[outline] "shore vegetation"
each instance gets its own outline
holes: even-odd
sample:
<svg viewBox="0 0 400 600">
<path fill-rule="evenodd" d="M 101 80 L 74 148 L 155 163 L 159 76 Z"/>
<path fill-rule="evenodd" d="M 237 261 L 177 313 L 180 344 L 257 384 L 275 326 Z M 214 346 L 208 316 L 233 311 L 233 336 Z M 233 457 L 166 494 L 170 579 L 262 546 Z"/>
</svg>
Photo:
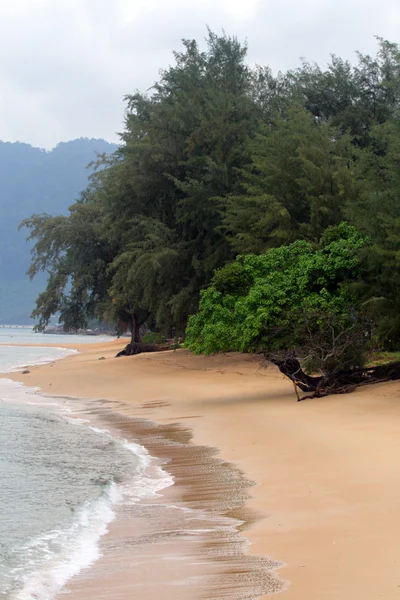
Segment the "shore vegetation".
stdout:
<svg viewBox="0 0 400 600">
<path fill-rule="evenodd" d="M 65 216 L 36 213 L 22 222 L 34 244 L 29 276 L 47 272 L 47 287 L 39 296 L 33 314 L 41 330 L 56 313 L 66 330 L 85 327 L 91 317 L 115 323 L 118 331 L 131 330 L 130 354 L 140 351 L 143 331 L 148 328 L 165 338 L 184 339 L 191 350 L 206 353 L 224 351 L 258 352 L 279 366 L 302 390 L 317 395 L 353 389 L 354 385 L 400 376 L 398 363 L 386 372 L 367 365 L 372 351 L 392 352 L 400 350 L 400 46 L 378 38 L 376 57 L 359 54 L 354 64 L 333 55 L 327 68 L 303 61 L 298 69 L 274 75 L 269 67 L 251 67 L 246 60 L 247 46 L 233 37 L 208 32 L 205 44 L 183 39 L 182 49 L 174 54 L 174 64 L 162 72 L 149 93 L 134 92 L 126 97 L 125 127 L 116 153 L 97 157 L 89 185 Z"/>
</svg>

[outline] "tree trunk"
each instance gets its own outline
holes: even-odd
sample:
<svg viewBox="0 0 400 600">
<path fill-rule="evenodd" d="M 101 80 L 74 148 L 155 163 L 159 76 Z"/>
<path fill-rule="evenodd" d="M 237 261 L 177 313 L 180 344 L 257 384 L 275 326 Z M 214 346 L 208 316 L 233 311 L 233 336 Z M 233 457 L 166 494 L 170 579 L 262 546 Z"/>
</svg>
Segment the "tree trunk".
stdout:
<svg viewBox="0 0 400 600">
<path fill-rule="evenodd" d="M 129 344 L 121 351 L 115 357 L 126 356 L 131 356 L 139 354 L 143 352 L 155 352 L 169 350 L 169 345 L 151 344 L 143 344 L 140 329 L 141 325 L 139 324 L 139 320 L 136 314 L 133 314 L 131 318 L 131 324 L 130 322 L 131 332 L 131 339 Z"/>
<path fill-rule="evenodd" d="M 136 314 L 131 315 L 131 344 L 140 344 L 141 340 L 140 327 L 138 318 Z"/>
<path fill-rule="evenodd" d="M 321 397 L 333 394 L 349 393 L 359 386 L 364 385 L 400 379 L 400 361 L 373 367 L 364 367 L 340 371 L 335 374 L 328 376 L 321 376 L 313 377 L 306 374 L 302 369 L 299 360 L 292 355 L 282 359 L 277 359 L 265 353 L 265 359 L 276 365 L 282 373 L 288 377 L 299 389 L 311 395 L 301 397 L 297 397 L 299 401 L 309 398 Z"/>
<path fill-rule="evenodd" d="M 140 330 L 139 319 L 135 313 L 131 316 L 130 323 L 131 339 L 129 344 L 121 351 L 115 357 L 126 356 L 130 356 L 139 354 L 143 352 L 143 348 L 141 342 L 141 335 Z"/>
<path fill-rule="evenodd" d="M 127 356 L 131 356 L 143 353 L 167 351 L 171 348 L 168 345 L 150 344 L 133 343 L 131 342 L 121 351 L 115 357 Z"/>
</svg>

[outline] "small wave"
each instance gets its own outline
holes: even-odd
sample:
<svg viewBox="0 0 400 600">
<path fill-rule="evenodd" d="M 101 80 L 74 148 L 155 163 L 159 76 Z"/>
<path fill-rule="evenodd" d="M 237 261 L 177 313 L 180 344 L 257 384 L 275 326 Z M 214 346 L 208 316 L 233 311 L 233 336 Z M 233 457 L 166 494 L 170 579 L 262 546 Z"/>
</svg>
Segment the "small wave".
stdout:
<svg viewBox="0 0 400 600">
<path fill-rule="evenodd" d="M 16 372 L 28 367 L 46 364 L 65 358 L 70 355 L 79 353 L 74 349 L 70 349 L 59 347 L 33 347 L 3 346 L 0 347 L 0 372 L 4 373 L 11 372 Z"/>
<path fill-rule="evenodd" d="M 88 426 L 92 431 L 106 435 L 114 441 L 119 441 L 123 447 L 133 453 L 138 460 L 136 476 L 133 481 L 121 486 L 121 490 L 123 495 L 123 500 L 125 504 L 134 504 L 144 498 L 154 496 L 161 490 L 174 485 L 174 478 L 157 464 L 144 446 L 124 439 L 117 440 L 110 434 L 109 430 L 98 428 L 94 426 Z"/>
<path fill-rule="evenodd" d="M 79 574 L 82 570 L 91 566 L 101 555 L 99 544 L 101 537 L 107 533 L 109 524 L 116 518 L 116 505 L 121 504 L 133 504 L 144 498 L 154 496 L 161 490 L 173 484 L 173 478 L 159 466 L 155 462 L 146 449 L 138 444 L 113 437 L 107 430 L 89 426 L 96 433 L 105 435 L 134 454 L 138 461 L 133 480 L 120 485 L 113 481 L 105 484 L 103 494 L 96 500 L 88 502 L 77 512 L 74 522 L 67 528 L 48 532 L 34 539 L 19 549 L 24 556 L 24 573 L 15 573 L 14 581 L 18 581 L 17 589 L 8 596 L 11 600 L 51 600 L 62 590 L 69 580 Z M 98 480 L 97 484 L 106 483 Z"/>
<path fill-rule="evenodd" d="M 122 439 L 107 430 L 88 425 L 84 425 L 94 432 L 108 437 L 112 442 L 122 446 L 134 454 L 137 460 L 134 476 L 128 481 L 120 481 L 113 477 L 113 481 L 99 480 L 93 483 L 102 486 L 103 491 L 100 497 L 95 500 L 89 501 L 75 511 L 71 510 L 72 523 L 65 528 L 55 529 L 42 534 L 28 542 L 18 549 L 21 554 L 22 561 L 17 569 L 10 573 L 11 586 L 5 596 L 11 600 L 51 600 L 61 591 L 69 580 L 94 563 L 101 555 L 99 541 L 107 533 L 109 524 L 115 519 L 117 504 L 134 504 L 142 499 L 156 495 L 161 490 L 172 485 L 174 481 L 171 475 L 163 470 L 146 449 L 138 444 Z M 1 380 L 0 385 L 0 395 L 9 402 L 21 402 L 26 405 L 40 403 L 41 397 L 37 388 L 30 388 L 9 380 Z M 82 425 L 87 419 L 64 418 L 68 422 Z M 54 405 L 46 401 L 47 406 Z M 64 405 L 61 412 L 66 412 Z"/>
<path fill-rule="evenodd" d="M 31 562 L 31 573 L 22 577 L 22 587 L 12 596 L 14 600 L 51 600 L 71 578 L 77 575 L 81 570 L 90 566 L 100 557 L 99 540 L 108 530 L 108 526 L 115 518 L 114 506 L 122 499 L 117 484 L 110 482 L 99 499 L 86 503 L 78 513 L 76 521 L 67 529 L 49 532 L 35 539 L 22 549 L 29 564 L 29 557 L 33 557 L 39 553 L 47 558 L 44 564 L 36 570 Z"/>
<path fill-rule="evenodd" d="M 160 491 L 174 484 L 174 479 L 170 473 L 162 469 L 162 467 L 154 463 L 154 460 L 148 452 L 146 448 L 138 444 L 124 440 L 122 445 L 136 455 L 139 461 L 138 470 L 141 475 L 128 485 L 124 485 L 125 503 L 135 503 L 144 498 L 156 495 Z"/>
</svg>

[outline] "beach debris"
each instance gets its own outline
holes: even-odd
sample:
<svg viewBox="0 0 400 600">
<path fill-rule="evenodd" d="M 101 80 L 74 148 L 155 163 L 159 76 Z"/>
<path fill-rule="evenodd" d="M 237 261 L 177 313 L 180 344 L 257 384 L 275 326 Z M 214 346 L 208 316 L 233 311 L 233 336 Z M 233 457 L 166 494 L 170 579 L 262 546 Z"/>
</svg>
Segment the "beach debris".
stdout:
<svg viewBox="0 0 400 600">
<path fill-rule="evenodd" d="M 103 356 L 98 359 L 99 360 L 105 360 L 107 359 Z"/>
<path fill-rule="evenodd" d="M 400 379 L 400 360 L 386 364 L 374 366 L 368 366 L 343 370 L 324 376 L 311 376 L 304 372 L 300 362 L 293 352 L 292 352 L 283 357 L 275 356 L 269 353 L 264 353 L 265 359 L 277 366 L 281 373 L 287 376 L 294 384 L 297 400 L 300 401 L 310 398 L 320 398 L 332 394 L 340 394 L 349 393 L 358 387 L 369 384 L 381 383 Z M 297 391 L 296 386 L 302 391 L 311 395 L 300 397 Z"/>
</svg>

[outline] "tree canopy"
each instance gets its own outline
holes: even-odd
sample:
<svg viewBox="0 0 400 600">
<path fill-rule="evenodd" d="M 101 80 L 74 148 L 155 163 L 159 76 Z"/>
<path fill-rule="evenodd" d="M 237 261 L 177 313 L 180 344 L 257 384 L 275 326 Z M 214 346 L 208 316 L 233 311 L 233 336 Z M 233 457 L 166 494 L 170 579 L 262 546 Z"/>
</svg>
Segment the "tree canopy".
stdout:
<svg viewBox="0 0 400 600">
<path fill-rule="evenodd" d="M 268 67 L 250 67 L 246 61 L 247 47 L 235 38 L 209 32 L 203 49 L 195 40 L 184 40 L 182 50 L 174 54 L 174 64 L 162 72 L 150 92 L 126 95 L 125 126 L 117 152 L 99 158 L 89 185 L 67 216 L 34 215 L 24 221 L 35 244 L 30 272 L 32 277 L 44 270 L 48 275 L 48 286 L 38 299 L 34 315 L 42 329 L 56 312 L 67 330 L 82 325 L 92 316 L 107 318 L 121 328 L 130 326 L 133 342 L 140 342 L 140 325 L 144 323 L 163 333 L 183 337 L 188 320 L 187 344 L 196 351 L 236 350 L 295 351 L 326 373 L 363 363 L 365 352 L 347 352 L 350 345 L 361 348 L 361 332 L 378 347 L 400 347 L 400 260 L 400 183 L 398 166 L 400 85 L 400 47 L 379 38 L 376 58 L 359 54 L 355 65 L 334 56 L 326 69 L 305 62 L 296 70 L 274 75 Z M 319 356 L 311 352 L 310 331 L 322 349 Z M 332 357 L 332 337 L 344 341 Z"/>
<path fill-rule="evenodd" d="M 301 356 L 310 370 L 317 369 L 325 374 L 352 366 L 358 366 L 357 361 L 363 361 L 363 353 L 357 353 L 354 348 L 355 334 L 363 331 L 364 321 L 360 317 L 357 299 L 346 284 L 356 281 L 360 276 L 359 250 L 366 247 L 368 240 L 353 227 L 342 222 L 338 227 L 327 229 L 322 238 L 318 249 L 314 249 L 310 242 L 299 240 L 290 245 L 272 249 L 262 254 L 239 255 L 234 262 L 217 271 L 209 287 L 202 292 L 199 311 L 189 319 L 187 330 L 187 345 L 191 350 L 208 354 L 220 351 L 262 352 L 272 354 L 286 354 L 294 352 Z M 348 343 L 337 344 L 340 337 Z"/>
</svg>

